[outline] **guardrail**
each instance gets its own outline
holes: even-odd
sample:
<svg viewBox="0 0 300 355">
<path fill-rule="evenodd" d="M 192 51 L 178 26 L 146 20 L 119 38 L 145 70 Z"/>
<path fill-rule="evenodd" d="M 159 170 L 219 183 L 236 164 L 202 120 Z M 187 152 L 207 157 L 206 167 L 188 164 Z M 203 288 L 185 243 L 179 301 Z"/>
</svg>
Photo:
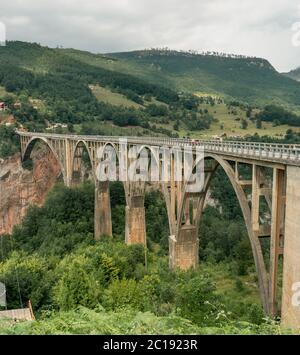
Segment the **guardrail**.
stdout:
<svg viewBox="0 0 300 355">
<path fill-rule="evenodd" d="M 287 144 L 265 143 L 250 142 L 228 141 L 209 140 L 166 138 L 142 137 L 107 136 L 75 135 L 56 134 L 46 133 L 28 132 L 16 131 L 20 136 L 35 137 L 41 137 L 55 139 L 63 139 L 91 141 L 100 141 L 105 142 L 118 143 L 122 140 L 132 144 L 150 145 L 157 146 L 174 146 L 185 147 L 183 146 L 203 147 L 206 152 L 215 153 L 221 153 L 227 155 L 240 156 L 262 160 L 274 161 L 284 163 L 290 163 L 294 165 L 300 165 L 300 145 L 296 144 Z"/>
</svg>

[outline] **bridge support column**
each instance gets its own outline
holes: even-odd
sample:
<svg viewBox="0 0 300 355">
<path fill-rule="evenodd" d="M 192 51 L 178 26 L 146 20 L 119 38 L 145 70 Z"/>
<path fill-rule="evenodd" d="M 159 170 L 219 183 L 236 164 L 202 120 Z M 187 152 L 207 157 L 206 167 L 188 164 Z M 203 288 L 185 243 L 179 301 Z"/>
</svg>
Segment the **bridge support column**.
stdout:
<svg viewBox="0 0 300 355">
<path fill-rule="evenodd" d="M 300 188 L 299 184 L 300 180 L 300 167 L 287 166 L 287 181 L 286 204 L 285 236 L 284 249 L 283 287 L 282 308 L 282 322 L 283 326 L 291 328 L 300 328 Z"/>
<path fill-rule="evenodd" d="M 99 240 L 102 235 L 112 236 L 112 227 L 111 212 L 110 197 L 109 186 L 109 182 L 102 182 L 96 181 L 95 186 L 95 207 L 94 214 L 95 212 L 94 221 L 94 228 L 95 240 Z"/>
<path fill-rule="evenodd" d="M 146 245 L 146 232 L 145 213 L 144 200 L 144 196 L 133 196 L 129 198 L 129 203 L 126 207 L 126 213 L 125 220 L 126 218 L 125 233 L 125 240 L 127 245 L 135 244 L 139 244 Z"/>
<path fill-rule="evenodd" d="M 281 246 L 281 241 L 284 232 L 282 228 L 284 224 L 285 202 L 284 193 L 285 195 L 285 171 L 274 168 L 273 173 L 272 209 L 271 207 L 272 214 L 271 229 L 270 254 L 269 283 L 269 312 L 271 316 L 276 317 L 278 314 L 278 310 L 277 308 L 278 304 L 277 299 L 278 277 L 278 268 L 279 258 Z"/>
<path fill-rule="evenodd" d="M 72 156 L 70 142 L 68 139 L 65 139 L 64 143 L 65 147 L 65 171 L 64 182 L 67 187 L 71 187 L 72 185 Z"/>
<path fill-rule="evenodd" d="M 190 268 L 196 268 L 199 262 L 199 242 L 197 234 L 197 228 L 191 225 L 181 226 L 177 236 L 170 236 L 169 245 L 169 264 L 171 269 L 179 268 L 183 270 L 186 270 Z"/>
</svg>

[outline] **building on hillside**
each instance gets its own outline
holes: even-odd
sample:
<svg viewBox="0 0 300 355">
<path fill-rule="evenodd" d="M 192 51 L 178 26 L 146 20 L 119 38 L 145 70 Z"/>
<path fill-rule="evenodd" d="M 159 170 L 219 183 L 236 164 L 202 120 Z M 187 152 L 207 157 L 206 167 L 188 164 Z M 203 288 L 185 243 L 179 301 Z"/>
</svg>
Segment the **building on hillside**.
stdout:
<svg viewBox="0 0 300 355">
<path fill-rule="evenodd" d="M 21 108 L 21 106 L 22 106 L 20 102 L 15 102 L 14 104 L 14 108 L 19 109 L 17 108 Z"/>
<path fill-rule="evenodd" d="M 5 111 L 7 108 L 5 103 L 4 102 L 0 102 L 0 111 Z"/>
<path fill-rule="evenodd" d="M 68 126 L 67 124 L 55 123 L 51 125 L 46 128 L 46 130 L 52 130 L 58 128 L 67 128 Z"/>
<path fill-rule="evenodd" d="M 225 132 L 219 135 L 213 135 L 212 138 L 214 140 L 222 141 L 224 141 L 222 140 L 227 138 L 227 134 Z"/>
</svg>

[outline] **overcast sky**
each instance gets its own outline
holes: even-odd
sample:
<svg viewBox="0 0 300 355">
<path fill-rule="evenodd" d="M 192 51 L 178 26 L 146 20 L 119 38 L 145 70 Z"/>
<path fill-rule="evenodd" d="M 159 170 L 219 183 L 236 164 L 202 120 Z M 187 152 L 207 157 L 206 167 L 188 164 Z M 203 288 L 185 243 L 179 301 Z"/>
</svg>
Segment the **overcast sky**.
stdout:
<svg viewBox="0 0 300 355">
<path fill-rule="evenodd" d="M 103 53 L 165 46 L 174 49 L 212 50 L 267 58 L 280 71 L 287 71 L 300 65 L 300 46 L 293 45 L 292 38 L 300 40 L 300 0 L 83 0 L 0 0 L 0 20 L 6 24 L 8 39 L 36 42 L 53 47 L 59 45 Z"/>
</svg>

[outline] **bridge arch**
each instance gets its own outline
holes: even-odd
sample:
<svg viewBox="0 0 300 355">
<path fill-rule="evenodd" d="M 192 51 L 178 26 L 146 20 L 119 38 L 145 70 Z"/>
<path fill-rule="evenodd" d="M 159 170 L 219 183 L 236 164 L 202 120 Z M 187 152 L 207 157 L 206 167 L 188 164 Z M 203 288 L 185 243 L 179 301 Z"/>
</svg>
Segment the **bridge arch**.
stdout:
<svg viewBox="0 0 300 355">
<path fill-rule="evenodd" d="M 195 223 L 197 234 L 199 230 L 200 222 L 204 209 L 206 197 L 213 177 L 218 168 L 221 167 L 226 174 L 234 190 L 240 206 L 247 231 L 258 277 L 260 294 L 264 309 L 268 314 L 269 310 L 269 289 L 268 276 L 259 239 L 255 234 L 252 227 L 251 210 L 247 200 L 247 197 L 242 187 L 236 180 L 235 173 L 228 161 L 217 155 L 213 154 L 205 154 L 204 160 L 211 160 L 215 162 L 215 166 L 209 174 L 207 174 L 203 188 L 203 193 L 199 199 L 196 210 Z M 185 184 L 182 202 L 180 208 L 180 221 L 184 212 L 184 202 L 187 195 L 187 184 Z M 178 229 L 177 234 L 181 226 L 179 222 L 177 226 Z"/>
<path fill-rule="evenodd" d="M 112 220 L 113 219 L 111 207 L 112 201 L 111 190 L 113 182 L 109 180 L 105 181 L 101 181 L 98 177 L 98 169 L 100 160 L 104 157 L 105 151 L 107 147 L 112 148 L 116 155 L 116 164 L 119 164 L 120 157 L 119 152 L 118 145 L 112 142 L 107 141 L 95 148 L 93 152 L 93 156 L 94 160 L 92 161 L 93 167 L 93 175 L 95 183 L 95 224 L 94 228 L 95 232 L 95 238 L 100 239 L 104 235 L 108 236 L 112 236 L 114 231 Z M 122 181 L 122 188 L 124 192 L 124 196 L 127 202 L 127 196 L 125 183 Z M 92 156 L 90 153 L 90 160 L 92 160 Z M 124 220 L 125 218 L 125 209 L 124 211 Z"/>
<path fill-rule="evenodd" d="M 105 142 L 103 146 L 99 147 L 105 151 L 106 147 L 112 147 L 114 150 L 116 154 L 117 161 L 119 161 L 120 157 L 119 150 L 118 146 L 115 143 L 111 142 Z M 96 150 L 96 158 L 98 152 Z"/>
<path fill-rule="evenodd" d="M 85 140 L 80 140 L 76 142 L 72 151 L 71 158 L 71 172 L 72 182 L 74 182 L 76 172 L 78 173 L 77 174 L 81 172 L 81 168 L 84 156 L 85 151 L 88 155 L 89 162 L 91 167 L 91 171 L 93 179 L 94 181 L 95 177 L 94 160 L 92 159 L 92 155 L 91 150 L 90 150 L 88 145 Z"/>
<path fill-rule="evenodd" d="M 32 137 L 28 142 L 25 148 L 24 149 L 22 156 L 22 161 L 26 161 L 26 160 L 30 159 L 31 154 L 35 146 L 38 142 L 41 142 L 47 146 L 59 164 L 63 176 L 64 182 L 66 178 L 66 169 L 64 163 L 60 158 L 57 152 L 51 143 L 44 137 Z"/>
<path fill-rule="evenodd" d="M 144 144 L 140 148 L 137 154 L 139 156 L 143 150 L 147 150 L 148 154 L 152 157 L 154 158 L 154 163 L 155 163 L 158 170 L 158 181 L 154 183 L 157 183 L 156 189 L 161 192 L 165 205 L 166 210 L 167 212 L 169 229 L 170 235 L 175 234 L 173 217 L 171 212 L 171 208 L 168 196 L 167 188 L 166 186 L 167 184 L 162 181 L 161 170 L 162 170 L 160 158 L 160 152 L 156 150 L 153 146 Z M 148 172 L 149 174 L 150 165 L 149 163 L 148 168 Z M 151 183 L 153 186 L 153 181 Z M 152 165 L 152 160 L 151 163 Z"/>
</svg>

